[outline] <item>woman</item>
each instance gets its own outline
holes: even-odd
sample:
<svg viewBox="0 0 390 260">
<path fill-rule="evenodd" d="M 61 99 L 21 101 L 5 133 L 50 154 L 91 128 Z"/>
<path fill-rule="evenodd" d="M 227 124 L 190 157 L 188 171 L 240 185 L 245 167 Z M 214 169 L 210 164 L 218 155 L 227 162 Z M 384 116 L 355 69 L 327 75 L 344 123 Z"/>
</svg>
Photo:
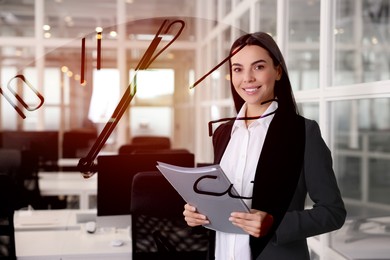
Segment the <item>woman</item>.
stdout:
<svg viewBox="0 0 390 260">
<path fill-rule="evenodd" d="M 323 140 L 317 122 L 300 117 L 296 107 L 284 59 L 276 43 L 268 34 L 260 32 L 245 35 L 236 40 L 231 48 L 230 70 L 232 94 L 238 114 L 237 118 L 219 126 L 213 136 L 215 163 L 219 163 L 241 196 L 253 198 L 245 201 L 250 209 L 251 213 L 233 212 L 229 221 L 242 229 L 249 235 L 229 234 L 217 231 L 210 242 L 210 259 L 279 259 L 310 259 L 306 241 L 308 237 L 339 229 L 345 221 L 346 211 L 336 181 L 332 167 L 332 160 L 330 152 Z M 209 223 L 206 216 L 198 213 L 194 207 L 186 203 L 183 214 L 188 225 L 193 227 Z M 313 208 L 304 210 L 305 198 L 308 193 L 314 204 Z"/>
</svg>

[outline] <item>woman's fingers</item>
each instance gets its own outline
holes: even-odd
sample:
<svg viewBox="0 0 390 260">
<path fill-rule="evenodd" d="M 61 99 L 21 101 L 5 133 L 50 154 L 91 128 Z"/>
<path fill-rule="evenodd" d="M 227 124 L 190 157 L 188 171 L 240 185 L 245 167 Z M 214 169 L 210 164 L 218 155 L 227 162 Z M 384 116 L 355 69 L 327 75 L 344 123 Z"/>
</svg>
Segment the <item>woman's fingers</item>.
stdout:
<svg viewBox="0 0 390 260">
<path fill-rule="evenodd" d="M 273 216 L 265 212 L 256 210 L 252 210 L 251 213 L 235 212 L 232 213 L 229 219 L 233 224 L 241 228 L 246 232 L 254 237 L 258 237 L 266 235 L 269 231 L 273 224 Z"/>
<path fill-rule="evenodd" d="M 208 221 L 206 216 L 197 212 L 196 213 L 196 208 L 188 204 L 187 203 L 184 207 L 184 211 L 183 212 L 184 218 L 188 225 L 192 227 L 196 226 L 209 224 L 209 221 Z"/>
</svg>

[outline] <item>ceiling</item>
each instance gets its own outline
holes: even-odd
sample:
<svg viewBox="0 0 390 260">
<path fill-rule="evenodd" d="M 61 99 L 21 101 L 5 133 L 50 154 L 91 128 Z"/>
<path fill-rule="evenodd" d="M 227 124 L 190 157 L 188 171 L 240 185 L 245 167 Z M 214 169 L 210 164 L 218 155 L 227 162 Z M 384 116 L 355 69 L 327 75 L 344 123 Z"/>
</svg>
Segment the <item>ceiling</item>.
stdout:
<svg viewBox="0 0 390 260">
<path fill-rule="evenodd" d="M 78 37 L 89 32 L 94 32 L 96 27 L 109 28 L 116 27 L 117 21 L 117 0 L 44 0 L 44 24 L 50 25 L 50 32 L 53 37 L 60 37 L 71 38 Z M 195 5 L 196 1 L 188 0 L 126 0 L 126 21 L 135 21 L 143 19 L 149 19 L 149 24 L 138 24 L 138 26 L 133 26 L 127 30 L 129 34 L 149 33 L 151 29 L 155 34 L 155 24 L 160 25 L 161 20 L 156 17 L 174 17 L 179 15 L 181 17 L 190 17 L 194 16 Z M 35 0 L 0 0 L 0 36 L 34 36 L 34 17 Z"/>
</svg>

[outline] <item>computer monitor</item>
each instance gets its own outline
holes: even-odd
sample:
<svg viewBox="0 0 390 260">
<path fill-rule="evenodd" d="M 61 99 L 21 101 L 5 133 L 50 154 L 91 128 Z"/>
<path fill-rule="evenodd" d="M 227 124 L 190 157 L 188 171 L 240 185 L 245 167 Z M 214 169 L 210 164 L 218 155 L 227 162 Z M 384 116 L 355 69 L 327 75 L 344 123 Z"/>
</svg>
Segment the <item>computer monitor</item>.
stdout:
<svg viewBox="0 0 390 260">
<path fill-rule="evenodd" d="M 35 154 L 38 158 L 40 168 L 46 169 L 57 166 L 58 157 L 59 151 L 59 131 L 3 131 L 1 136 L 2 138 L 2 148 L 25 150 L 29 150 Z"/>
<path fill-rule="evenodd" d="M 97 157 L 97 165 L 98 169 L 97 176 L 98 183 L 97 198 L 97 225 L 100 227 L 109 227 L 124 228 L 130 225 L 130 215 L 131 193 L 132 182 L 133 176 L 139 172 L 150 171 L 159 171 L 156 167 L 158 161 L 159 161 L 186 167 L 194 167 L 195 163 L 194 154 L 186 152 L 180 153 L 153 153 L 113 155 L 101 156 Z"/>
</svg>

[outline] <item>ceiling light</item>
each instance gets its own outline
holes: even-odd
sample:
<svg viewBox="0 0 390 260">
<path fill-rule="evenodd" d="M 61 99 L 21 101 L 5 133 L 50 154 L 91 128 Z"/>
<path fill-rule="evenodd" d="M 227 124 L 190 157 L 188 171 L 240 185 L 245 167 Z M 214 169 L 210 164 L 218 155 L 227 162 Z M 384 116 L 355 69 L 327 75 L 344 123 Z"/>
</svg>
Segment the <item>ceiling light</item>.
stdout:
<svg viewBox="0 0 390 260">
<path fill-rule="evenodd" d="M 71 20 L 73 20 L 71 16 L 65 16 L 64 19 L 64 21 L 68 23 L 71 22 L 73 21 Z"/>
<path fill-rule="evenodd" d="M 62 72 L 65 73 L 69 71 L 67 70 L 69 70 L 67 66 L 62 66 L 61 69 Z"/>
<path fill-rule="evenodd" d="M 23 54 L 22 50 L 17 49 L 16 51 L 15 49 L 15 56 L 19 56 L 18 57 L 22 56 L 22 52 Z"/>
<path fill-rule="evenodd" d="M 112 38 L 116 38 L 117 36 L 117 32 L 116 31 L 112 31 L 111 30 L 110 35 Z"/>
</svg>

